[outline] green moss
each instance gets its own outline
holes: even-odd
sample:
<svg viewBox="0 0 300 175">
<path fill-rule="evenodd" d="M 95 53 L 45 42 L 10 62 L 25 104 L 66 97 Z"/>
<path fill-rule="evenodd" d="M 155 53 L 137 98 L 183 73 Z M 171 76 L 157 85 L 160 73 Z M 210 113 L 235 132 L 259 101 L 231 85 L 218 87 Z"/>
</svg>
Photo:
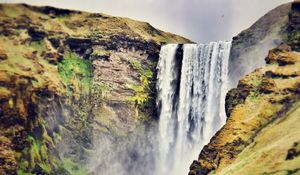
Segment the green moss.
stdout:
<svg viewBox="0 0 300 175">
<path fill-rule="evenodd" d="M 87 37 L 90 38 L 94 41 L 96 41 L 96 42 L 101 40 L 103 37 L 103 36 L 100 31 L 96 30 L 97 31 L 92 31 L 90 35 Z"/>
<path fill-rule="evenodd" d="M 59 22 L 63 23 L 67 20 L 70 19 L 70 15 L 66 14 L 67 15 L 61 15 L 56 17 L 56 18 Z"/>
<path fill-rule="evenodd" d="M 108 51 L 104 48 L 97 48 L 99 49 L 95 49 L 91 55 L 93 57 L 109 57 L 110 56 L 110 52 Z"/>
<path fill-rule="evenodd" d="M 29 162 L 26 160 L 22 160 L 19 164 L 19 171 L 26 171 L 27 170 L 29 166 Z"/>
<path fill-rule="evenodd" d="M 30 164 L 32 168 L 35 167 L 36 160 L 38 162 L 41 162 L 41 157 L 39 151 L 41 148 L 41 143 L 39 141 L 35 140 L 35 138 L 31 136 L 28 136 L 27 141 L 29 141 L 31 145 L 30 149 L 29 150 L 30 160 Z"/>
<path fill-rule="evenodd" d="M 31 47 L 35 50 L 40 54 L 45 50 L 45 46 L 43 41 L 34 41 L 36 42 L 32 42 L 30 45 L 30 47 Z"/>
<path fill-rule="evenodd" d="M 93 87 L 95 92 L 99 92 L 103 94 L 106 93 L 110 92 L 113 87 L 109 84 L 105 82 L 101 82 L 93 85 L 95 86 Z"/>
<path fill-rule="evenodd" d="M 14 107 L 14 103 L 13 98 L 10 98 L 9 101 L 9 107 L 12 108 Z"/>
<path fill-rule="evenodd" d="M 57 143 L 61 141 L 61 139 L 62 139 L 60 134 L 55 132 L 53 132 L 54 140 L 55 143 Z"/>
<path fill-rule="evenodd" d="M 15 18 L 13 17 L 17 17 L 22 13 L 18 11 L 17 11 L 13 8 L 9 7 L 5 8 L 4 7 L 4 11 L 7 16 L 11 17 Z"/>
<path fill-rule="evenodd" d="M 129 62 L 130 64 L 133 68 L 133 69 L 141 71 L 143 69 L 141 63 L 138 61 L 134 60 L 130 60 Z"/>
<path fill-rule="evenodd" d="M 245 48 L 244 43 L 242 41 L 238 41 L 234 46 L 234 48 L 239 49 Z"/>
<path fill-rule="evenodd" d="M 259 96 L 260 94 L 258 90 L 256 90 L 251 92 L 250 91 L 249 97 L 248 95 L 247 100 L 251 101 L 249 102 L 256 100 Z"/>
<path fill-rule="evenodd" d="M 139 84 L 129 85 L 127 85 L 127 87 L 135 91 L 135 96 L 130 98 L 129 97 L 129 101 L 135 105 L 135 109 L 138 117 L 141 118 L 148 118 L 144 116 L 146 115 L 141 114 L 137 113 L 146 106 L 151 100 L 152 99 L 150 95 L 151 93 L 151 87 L 153 86 L 154 82 L 154 74 L 152 70 L 155 66 L 157 64 L 151 64 L 144 68 L 140 61 L 134 60 L 130 60 L 129 62 L 133 69 L 138 71 L 139 72 L 140 82 Z"/>
<path fill-rule="evenodd" d="M 37 166 L 41 168 L 45 173 L 50 173 L 51 171 L 51 167 L 48 160 L 48 155 L 47 150 L 48 150 L 47 146 L 45 142 L 37 139 L 31 136 L 29 136 L 28 135 L 27 140 L 30 144 L 30 147 L 28 151 L 29 157 L 30 159 L 29 166 L 31 170 Z M 25 152 L 27 152 L 26 150 Z"/>
<path fill-rule="evenodd" d="M 19 36 L 21 35 L 22 31 L 23 30 L 17 29 L 16 28 L 15 33 L 18 37 Z"/>
<path fill-rule="evenodd" d="M 63 82 L 66 86 L 69 93 L 68 95 L 71 95 L 71 93 L 83 94 L 87 94 L 90 92 L 92 83 L 92 66 L 90 61 L 89 60 L 85 60 L 81 58 L 75 54 L 71 52 L 66 52 L 64 56 L 64 59 L 59 64 L 58 68 L 60 75 L 61 78 Z"/>
<path fill-rule="evenodd" d="M 31 173 L 26 173 L 26 172 L 22 170 L 18 170 L 17 173 L 19 175 L 36 175 Z"/>
<path fill-rule="evenodd" d="M 85 168 L 81 166 L 77 163 L 71 160 L 72 159 L 63 158 L 62 160 L 63 164 L 63 168 L 67 170 L 70 174 L 75 175 L 87 175 L 89 174 L 87 170 L 86 168 L 85 170 Z"/>
</svg>

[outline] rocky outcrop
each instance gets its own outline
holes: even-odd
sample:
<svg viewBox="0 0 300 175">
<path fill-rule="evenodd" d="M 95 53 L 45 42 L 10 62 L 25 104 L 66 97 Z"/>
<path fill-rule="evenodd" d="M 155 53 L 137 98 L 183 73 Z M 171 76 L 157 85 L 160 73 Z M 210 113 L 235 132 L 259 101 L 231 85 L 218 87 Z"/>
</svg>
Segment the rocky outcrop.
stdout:
<svg viewBox="0 0 300 175">
<path fill-rule="evenodd" d="M 98 146 L 92 140 L 94 136 L 106 134 L 112 136 L 125 136 L 136 129 L 141 123 L 153 120 L 155 113 L 155 69 L 161 44 L 168 42 L 177 43 L 189 43 L 190 41 L 182 37 L 161 31 L 144 22 L 140 22 L 125 18 L 118 18 L 102 14 L 94 14 L 50 7 L 36 7 L 23 4 L 0 4 L 0 42 L 5 44 L 1 45 L 0 54 L 0 174 L 77 174 L 82 171 L 87 172 L 84 168 L 89 151 Z"/>
</svg>

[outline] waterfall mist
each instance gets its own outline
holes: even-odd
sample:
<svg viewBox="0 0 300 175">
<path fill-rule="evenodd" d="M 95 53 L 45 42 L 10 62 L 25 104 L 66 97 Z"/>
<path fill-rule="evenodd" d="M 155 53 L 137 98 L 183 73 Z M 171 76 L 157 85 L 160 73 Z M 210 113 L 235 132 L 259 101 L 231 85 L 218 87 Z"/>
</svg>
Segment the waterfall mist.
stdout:
<svg viewBox="0 0 300 175">
<path fill-rule="evenodd" d="M 117 137 L 117 138 L 111 135 L 106 134 L 100 135 L 95 135 L 94 138 L 95 151 L 92 152 L 88 161 L 87 166 L 91 173 L 97 175 L 138 175 L 153 175 L 156 168 L 155 161 L 155 157 L 157 157 L 156 146 L 158 145 L 157 140 L 157 131 L 156 126 L 142 126 L 134 131 L 127 136 Z"/>
</svg>

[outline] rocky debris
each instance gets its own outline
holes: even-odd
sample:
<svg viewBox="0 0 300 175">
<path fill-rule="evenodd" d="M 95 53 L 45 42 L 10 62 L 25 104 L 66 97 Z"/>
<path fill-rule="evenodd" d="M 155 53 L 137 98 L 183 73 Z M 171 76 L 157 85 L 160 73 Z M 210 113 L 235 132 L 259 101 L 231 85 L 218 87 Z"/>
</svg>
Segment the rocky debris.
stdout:
<svg viewBox="0 0 300 175">
<path fill-rule="evenodd" d="M 0 34 L 4 36 L 8 36 L 15 35 L 15 33 L 16 33 L 14 29 L 16 26 L 17 25 L 13 23 L 15 22 L 11 19 L 5 19 L 1 21 L 0 22 Z"/>
<path fill-rule="evenodd" d="M 27 29 L 32 22 L 28 15 L 24 15 L 26 14 L 22 15 L 21 15 L 17 18 L 15 20 L 16 26 L 17 24 L 17 29 Z"/>
<path fill-rule="evenodd" d="M 86 53 L 86 51 L 92 47 L 92 43 L 93 44 L 91 39 L 89 38 L 78 38 L 70 37 L 65 40 L 65 44 L 69 46 L 73 51 L 82 55 Z"/>
<path fill-rule="evenodd" d="M 8 59 L 8 57 L 5 51 L 1 49 L 0 50 L 0 60 L 4 60 Z"/>
<path fill-rule="evenodd" d="M 40 29 L 36 27 L 29 27 L 28 29 L 28 33 L 30 36 L 32 41 L 39 41 L 43 39 L 46 35 L 45 31 Z"/>
<path fill-rule="evenodd" d="M 0 100 L 5 101 L 5 100 L 9 100 L 9 99 L 12 95 L 11 91 L 10 91 L 7 89 L 3 87 L 1 88 L 0 89 Z"/>
<path fill-rule="evenodd" d="M 281 48 L 276 48 L 274 49 L 269 51 L 269 53 L 265 60 L 266 60 L 266 63 L 269 64 L 277 63 L 281 66 L 289 65 L 294 64 L 298 61 L 299 58 L 298 53 L 291 52 L 284 50 L 279 49 Z"/>
<path fill-rule="evenodd" d="M 26 58 L 33 60 L 37 58 L 37 53 L 38 55 L 37 51 L 32 51 L 34 52 L 27 52 L 23 54 L 25 55 L 22 55 Z"/>
<path fill-rule="evenodd" d="M 48 38 L 48 39 L 53 47 L 56 49 L 58 49 L 60 45 L 61 47 L 62 44 L 60 39 L 55 37 L 50 37 L 52 38 Z"/>
<path fill-rule="evenodd" d="M 17 164 L 14 153 L 11 147 L 11 143 L 10 139 L 9 139 L 5 137 L 0 135 L 0 174 L 15 174 L 16 164 Z"/>
<path fill-rule="evenodd" d="M 60 54 L 56 52 L 43 52 L 41 56 L 51 64 L 57 65 L 58 63 L 59 62 L 63 60 L 63 56 Z"/>
<path fill-rule="evenodd" d="M 97 54 L 93 53 L 91 56 L 91 60 L 94 61 L 95 60 L 99 60 L 110 61 L 110 54 L 108 53 L 101 54 Z"/>
<path fill-rule="evenodd" d="M 259 86 L 259 92 L 262 93 L 269 94 L 273 92 L 276 92 L 277 89 L 276 84 L 274 80 L 269 78 L 263 78 Z"/>
<path fill-rule="evenodd" d="M 300 146 L 298 142 L 295 142 L 292 148 L 289 149 L 286 157 L 286 160 L 291 160 L 299 156 L 300 156 Z"/>
<path fill-rule="evenodd" d="M 239 104 L 243 104 L 245 100 L 249 93 L 249 91 L 244 92 L 238 88 L 232 88 L 226 95 L 226 101 L 225 106 L 226 116 L 229 117 L 232 111 L 235 107 L 235 106 Z"/>
</svg>

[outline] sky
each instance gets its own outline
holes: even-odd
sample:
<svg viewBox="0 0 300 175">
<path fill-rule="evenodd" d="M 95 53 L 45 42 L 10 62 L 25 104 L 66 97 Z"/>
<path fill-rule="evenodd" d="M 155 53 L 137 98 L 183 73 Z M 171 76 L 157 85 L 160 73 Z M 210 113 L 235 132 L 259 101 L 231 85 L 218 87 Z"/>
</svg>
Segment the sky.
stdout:
<svg viewBox="0 0 300 175">
<path fill-rule="evenodd" d="M 148 22 L 157 28 L 166 31 L 181 35 L 199 43 L 206 43 L 211 41 L 226 40 L 231 40 L 231 38 L 252 25 L 257 20 L 270 10 L 284 3 L 290 2 L 293 0 L 0 0 L 3 3 L 17 3 L 21 2 L 36 5 L 49 5 L 57 7 L 80 10 L 92 12 L 100 12 L 115 16 L 127 17 Z"/>
</svg>

